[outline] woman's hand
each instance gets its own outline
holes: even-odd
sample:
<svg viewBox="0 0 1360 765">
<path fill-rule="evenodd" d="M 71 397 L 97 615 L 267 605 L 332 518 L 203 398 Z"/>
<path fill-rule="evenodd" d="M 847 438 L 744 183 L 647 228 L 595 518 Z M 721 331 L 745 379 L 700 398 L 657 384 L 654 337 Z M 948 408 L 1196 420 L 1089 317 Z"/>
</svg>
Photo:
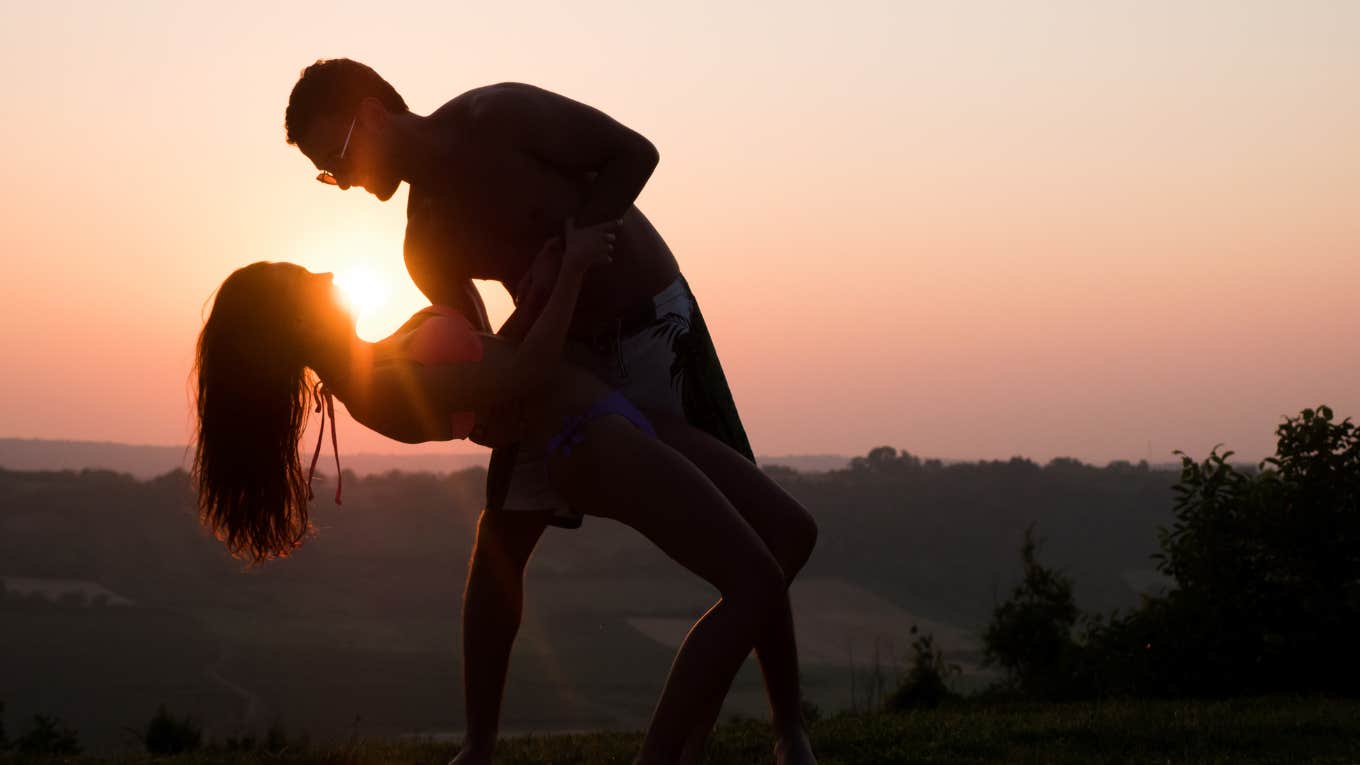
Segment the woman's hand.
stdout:
<svg viewBox="0 0 1360 765">
<path fill-rule="evenodd" d="M 565 244 L 562 266 L 563 270 L 570 269 L 577 273 L 584 273 L 593 267 L 611 263 L 619 221 L 613 220 L 591 226 L 578 227 L 573 220 L 568 220 L 566 225 Z"/>
<path fill-rule="evenodd" d="M 532 307 L 542 303 L 550 294 L 562 261 L 563 243 L 562 237 L 554 236 L 546 241 L 536 256 L 529 269 L 517 284 L 513 296 L 516 307 L 522 304 Z"/>
</svg>

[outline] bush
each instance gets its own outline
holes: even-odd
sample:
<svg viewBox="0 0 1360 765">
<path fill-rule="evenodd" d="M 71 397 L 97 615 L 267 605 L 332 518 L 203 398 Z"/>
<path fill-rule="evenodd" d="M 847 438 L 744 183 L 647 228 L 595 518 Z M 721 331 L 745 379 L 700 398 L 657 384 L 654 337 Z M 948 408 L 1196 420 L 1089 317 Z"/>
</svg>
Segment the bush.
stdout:
<svg viewBox="0 0 1360 765">
<path fill-rule="evenodd" d="M 913 655 L 907 674 L 896 690 L 888 698 L 886 704 L 889 709 L 900 711 L 918 707 L 933 708 L 956 695 L 948 688 L 947 679 L 962 673 L 957 665 L 947 663 L 942 652 L 934 643 L 933 635 L 920 633 L 914 624 L 909 632 L 914 638 L 912 643 Z"/>
<path fill-rule="evenodd" d="M 1216 447 L 1201 464 L 1183 454 L 1172 528 L 1161 530 L 1160 569 L 1178 584 L 1159 605 L 1166 633 L 1162 646 L 1169 652 L 1157 666 L 1170 675 L 1165 683 L 1196 694 L 1314 692 L 1354 694 L 1360 686 L 1360 663 L 1354 662 L 1350 644 L 1360 627 L 1360 430 L 1347 419 L 1337 424 L 1329 407 L 1305 410 L 1278 426 L 1276 455 L 1260 463 L 1256 471 L 1237 470 Z"/>
<path fill-rule="evenodd" d="M 141 736 L 146 752 L 153 754 L 175 754 L 198 750 L 202 743 L 202 728 L 189 717 L 178 719 L 169 715 L 163 703 L 155 715 L 147 724 Z"/>
<path fill-rule="evenodd" d="M 223 743 L 222 747 L 225 751 L 233 753 L 242 753 L 255 751 L 257 747 L 257 741 L 253 734 L 246 733 L 240 736 L 228 736 Z"/>
<path fill-rule="evenodd" d="M 301 751 L 307 748 L 307 738 L 304 734 L 291 738 L 281 723 L 276 721 L 267 730 L 261 748 L 266 754 L 279 755 L 286 751 Z"/>
<path fill-rule="evenodd" d="M 823 719 L 823 712 L 819 706 L 803 697 L 800 702 L 800 707 L 804 722 L 810 725 Z"/>
<path fill-rule="evenodd" d="M 42 715 L 34 715 L 32 728 L 14 741 L 14 749 L 21 754 L 34 755 L 78 755 L 82 751 L 76 731 L 61 724 L 59 720 Z"/>
<path fill-rule="evenodd" d="M 1028 535 L 1025 549 L 1026 580 L 1009 603 L 999 608 L 985 639 L 989 656 L 1006 668 L 1022 691 L 1051 697 L 1055 688 L 1073 695 L 1197 696 L 1303 693 L 1360 693 L 1360 662 L 1354 661 L 1350 644 L 1360 627 L 1360 430 L 1347 419 L 1337 423 L 1330 408 L 1321 406 L 1287 419 L 1277 429 L 1277 453 L 1253 469 L 1237 468 L 1216 446 L 1202 463 L 1184 455 L 1175 494 L 1173 525 L 1160 530 L 1159 570 L 1174 579 L 1176 586 L 1163 596 L 1145 599 L 1140 609 L 1091 621 L 1080 642 L 1065 637 L 1077 612 L 1071 605 L 1070 583 L 1036 565 Z"/>
<path fill-rule="evenodd" d="M 1007 674 L 1007 689 L 1038 698 L 1062 698 L 1080 695 L 1076 678 L 1080 650 L 1073 637 L 1073 631 L 1079 615 L 1073 596 L 1071 580 L 1059 572 L 1041 565 L 1037 559 L 1038 542 L 1032 525 L 1026 530 L 1021 550 L 1024 577 L 1008 600 L 997 607 L 983 637 L 986 664 L 1001 667 Z"/>
</svg>

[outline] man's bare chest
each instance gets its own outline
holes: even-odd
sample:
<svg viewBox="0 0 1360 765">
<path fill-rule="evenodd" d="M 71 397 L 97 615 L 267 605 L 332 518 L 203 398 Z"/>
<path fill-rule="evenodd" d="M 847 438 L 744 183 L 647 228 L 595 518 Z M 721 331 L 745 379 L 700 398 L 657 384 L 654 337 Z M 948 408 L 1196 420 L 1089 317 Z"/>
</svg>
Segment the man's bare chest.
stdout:
<svg viewBox="0 0 1360 765">
<path fill-rule="evenodd" d="M 525 153 L 500 151 L 476 154 L 461 164 L 447 186 L 447 193 L 435 202 L 460 239 L 476 240 L 486 245 L 498 242 L 509 244 L 531 240 L 538 244 L 546 237 L 560 233 L 565 220 L 579 205 L 584 184 L 574 182 Z"/>
</svg>

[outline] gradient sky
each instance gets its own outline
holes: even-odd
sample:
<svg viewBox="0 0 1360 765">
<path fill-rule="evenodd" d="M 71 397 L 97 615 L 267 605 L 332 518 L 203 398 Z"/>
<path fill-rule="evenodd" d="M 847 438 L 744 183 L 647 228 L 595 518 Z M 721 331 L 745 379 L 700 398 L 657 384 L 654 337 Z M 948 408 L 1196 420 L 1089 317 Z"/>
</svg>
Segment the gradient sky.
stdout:
<svg viewBox="0 0 1360 765">
<path fill-rule="evenodd" d="M 638 202 L 668 240 L 698 294 L 758 454 L 857 452 L 883 443 L 940 458 L 1168 459 L 1177 447 L 1199 456 L 1220 441 L 1250 460 L 1269 454 L 1279 416 L 1320 403 L 1360 416 L 1360 353 L 1356 353 L 1360 243 L 1360 2 L 490 3 L 5 3 L 0 13 L 4 183 L 0 185 L 1 436 L 182 443 L 191 435 L 187 377 L 194 338 L 210 293 L 234 267 L 265 258 L 342 272 L 365 263 L 391 290 L 387 304 L 361 321 L 361 333 L 376 340 L 423 304 L 401 267 L 405 188 L 389 203 L 317 185 L 310 163 L 283 140 L 282 113 L 298 70 L 318 57 L 350 56 L 374 66 L 423 114 L 468 88 L 505 80 L 529 81 L 597 106 L 654 140 L 663 159 Z M 341 421 L 341 451 L 468 450 L 471 444 L 405 447 Z M 495 316 L 509 304 L 498 285 L 483 285 Z"/>
</svg>

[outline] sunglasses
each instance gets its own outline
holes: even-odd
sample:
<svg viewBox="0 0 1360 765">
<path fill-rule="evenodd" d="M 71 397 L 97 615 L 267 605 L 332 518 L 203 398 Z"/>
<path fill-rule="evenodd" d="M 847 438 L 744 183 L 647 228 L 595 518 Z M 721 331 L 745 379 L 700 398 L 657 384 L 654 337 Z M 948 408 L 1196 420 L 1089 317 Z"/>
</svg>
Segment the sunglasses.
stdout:
<svg viewBox="0 0 1360 765">
<path fill-rule="evenodd" d="M 342 148 L 332 165 L 333 167 L 336 163 L 343 162 L 351 136 L 357 120 L 357 114 L 352 121 L 348 131 Z M 338 187 L 339 183 L 331 171 L 323 170 L 316 176 L 316 180 L 324 184 Z"/>
</svg>

